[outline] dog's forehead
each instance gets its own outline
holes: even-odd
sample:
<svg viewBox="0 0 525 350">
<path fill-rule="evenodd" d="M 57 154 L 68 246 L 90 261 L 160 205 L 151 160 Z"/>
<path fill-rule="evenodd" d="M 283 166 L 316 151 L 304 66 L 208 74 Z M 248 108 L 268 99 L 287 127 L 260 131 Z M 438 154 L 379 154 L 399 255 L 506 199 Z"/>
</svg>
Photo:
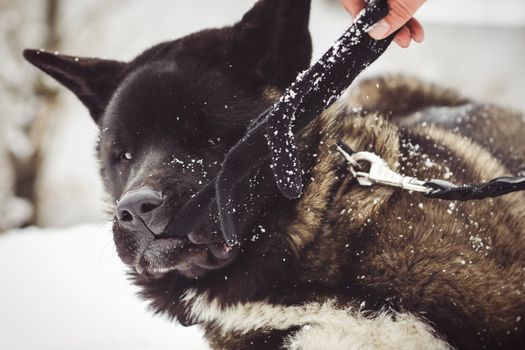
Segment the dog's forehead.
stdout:
<svg viewBox="0 0 525 350">
<path fill-rule="evenodd" d="M 102 128 L 107 129 L 113 129 L 122 131 L 147 133 L 153 131 L 158 134 L 170 134 L 181 132 L 185 134 L 195 134 L 206 132 L 206 127 L 226 127 L 237 128 L 244 116 L 250 117 L 245 111 L 254 108 L 254 95 L 248 93 L 236 82 L 223 71 L 195 63 L 189 62 L 161 61 L 148 64 L 133 71 L 124 79 L 110 101 L 102 120 Z"/>
<path fill-rule="evenodd" d="M 165 127 L 176 127 L 177 122 L 187 121 L 193 117 L 196 112 L 203 111 L 206 102 L 199 90 L 197 82 L 188 80 L 188 70 L 181 70 L 175 62 L 163 62 L 150 64 L 131 72 L 121 84 L 113 96 L 106 110 L 103 120 L 104 126 L 109 127 L 118 125 L 144 130 L 163 123 Z"/>
</svg>

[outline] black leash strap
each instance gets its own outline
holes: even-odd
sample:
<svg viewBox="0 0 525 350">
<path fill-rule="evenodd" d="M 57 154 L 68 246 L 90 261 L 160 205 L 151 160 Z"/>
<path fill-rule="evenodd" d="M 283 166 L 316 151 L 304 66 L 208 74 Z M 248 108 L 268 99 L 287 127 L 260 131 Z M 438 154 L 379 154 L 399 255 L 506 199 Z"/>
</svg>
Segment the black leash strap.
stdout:
<svg viewBox="0 0 525 350">
<path fill-rule="evenodd" d="M 238 241 L 235 229 L 234 214 L 239 204 L 234 202 L 234 196 L 237 186 L 247 179 L 256 169 L 266 165 L 269 160 L 276 184 L 283 196 L 290 199 L 295 199 L 301 196 L 303 188 L 302 178 L 303 170 L 299 161 L 294 137 L 307 125 L 334 102 L 351 84 L 358 75 L 384 52 L 396 34 L 378 42 L 370 38 L 367 33 L 371 26 L 387 15 L 389 10 L 387 0 L 368 0 L 366 8 L 339 40 L 308 70 L 300 74 L 276 104 L 257 118 L 247 133 L 229 152 L 216 179 L 210 183 L 187 203 L 180 211 L 178 215 L 170 224 L 170 234 L 186 234 L 202 218 L 202 214 L 216 206 L 223 236 L 228 244 L 235 245 Z"/>
<path fill-rule="evenodd" d="M 432 190 L 425 197 L 439 199 L 465 201 L 472 200 L 479 200 L 491 197 L 498 197 L 507 194 L 520 191 L 525 191 L 525 177 L 499 177 L 486 183 L 478 184 L 473 184 L 458 186 L 443 180 L 434 180 L 424 183 L 428 187 Z"/>
<path fill-rule="evenodd" d="M 338 99 L 341 95 L 352 83 L 358 75 L 384 52 L 390 43 L 393 37 L 382 41 L 376 41 L 370 38 L 367 33 L 372 25 L 388 14 L 388 7 L 385 1 L 370 1 L 364 12 L 356 19 L 354 23 L 326 53 L 308 70 L 299 76 L 294 84 L 288 88 L 277 104 L 268 112 L 266 136 L 272 159 L 271 166 L 280 192 L 289 199 L 300 198 L 303 189 L 301 168 L 298 158 L 294 135 Z"/>
</svg>

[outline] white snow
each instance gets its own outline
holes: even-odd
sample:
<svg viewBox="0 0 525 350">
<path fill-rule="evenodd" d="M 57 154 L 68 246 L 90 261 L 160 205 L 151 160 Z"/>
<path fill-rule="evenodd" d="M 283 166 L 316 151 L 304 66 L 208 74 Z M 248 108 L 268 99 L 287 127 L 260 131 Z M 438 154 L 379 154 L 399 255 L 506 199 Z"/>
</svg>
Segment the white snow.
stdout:
<svg viewBox="0 0 525 350">
<path fill-rule="evenodd" d="M 428 23 L 472 25 L 496 27 L 499 26 L 525 26 L 525 2 L 522 0 L 501 0 L 497 1 L 489 0 L 438 0 L 436 1 L 427 1 L 417 14 L 417 18 Z"/>
<path fill-rule="evenodd" d="M 129 350 L 179 349 L 192 350 L 208 349 L 200 331 L 195 328 L 185 328 L 170 322 L 165 318 L 154 317 L 147 309 L 146 303 L 139 300 L 135 293 L 139 290 L 126 280 L 125 268 L 116 255 L 109 226 L 94 224 L 65 229 L 41 229 L 33 228 L 13 231 L 0 236 L 0 349 L 11 350 L 106 350 L 124 349 Z"/>
</svg>

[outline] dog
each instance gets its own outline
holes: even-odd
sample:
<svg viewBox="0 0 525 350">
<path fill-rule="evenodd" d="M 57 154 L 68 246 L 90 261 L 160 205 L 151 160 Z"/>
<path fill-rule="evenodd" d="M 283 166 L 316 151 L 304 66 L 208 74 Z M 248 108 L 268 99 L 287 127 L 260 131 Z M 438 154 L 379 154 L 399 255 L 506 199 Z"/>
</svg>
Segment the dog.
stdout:
<svg viewBox="0 0 525 350">
<path fill-rule="evenodd" d="M 521 193 L 475 202 L 448 202 L 382 186 L 360 187 L 352 177 L 343 157 L 336 150 L 336 141 L 342 140 L 355 150 L 377 152 L 394 170 L 422 179 L 445 179 L 455 183 L 478 183 L 502 175 L 516 174 L 524 171 L 525 149 L 520 145 L 525 122 L 521 113 L 472 101 L 451 90 L 399 76 L 368 79 L 351 89 L 347 98 L 336 103 L 305 128 L 298 137 L 298 147 L 306 179 L 304 195 L 296 201 L 279 197 L 270 169 L 263 168 L 251 177 L 254 182 L 233 199 L 246 205 L 235 217 L 241 244 L 232 248 L 225 243 L 213 211 L 199 220 L 199 226 L 187 235 L 169 236 L 171 220 L 180 208 L 218 174 L 226 153 L 243 136 L 252 120 L 275 102 L 297 74 L 308 67 L 311 57 L 311 41 L 308 29 L 310 0 L 260 0 L 239 22 L 230 27 L 206 30 L 152 47 L 130 62 L 59 55 L 37 50 L 25 50 L 26 59 L 72 91 L 86 107 L 101 132 L 97 150 L 105 186 L 115 206 L 113 232 L 117 252 L 155 312 L 169 315 L 184 325 L 200 324 L 213 349 L 521 349 L 525 344 L 525 196 Z"/>
</svg>

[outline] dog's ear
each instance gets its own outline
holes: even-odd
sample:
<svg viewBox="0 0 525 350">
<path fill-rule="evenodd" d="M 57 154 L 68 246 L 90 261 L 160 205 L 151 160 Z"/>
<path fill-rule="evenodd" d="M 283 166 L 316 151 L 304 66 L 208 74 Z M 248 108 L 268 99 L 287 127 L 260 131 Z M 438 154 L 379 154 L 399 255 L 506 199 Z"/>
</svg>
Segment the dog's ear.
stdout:
<svg viewBox="0 0 525 350">
<path fill-rule="evenodd" d="M 95 122 L 98 122 L 104 111 L 111 97 L 121 80 L 121 76 L 126 64 L 118 61 L 98 59 L 94 58 L 82 58 L 50 53 L 39 50 L 24 50 L 24 57 L 34 65 L 55 79 L 73 92 L 88 109 Z"/>
<path fill-rule="evenodd" d="M 237 64 L 244 68 L 247 73 L 266 84 L 284 88 L 288 86 L 302 70 L 308 68 L 311 59 L 312 47 L 311 38 L 308 28 L 310 9 L 310 0 L 259 0 L 250 11 L 246 13 L 241 21 L 234 26 L 235 50 L 233 57 L 237 58 Z"/>
</svg>

